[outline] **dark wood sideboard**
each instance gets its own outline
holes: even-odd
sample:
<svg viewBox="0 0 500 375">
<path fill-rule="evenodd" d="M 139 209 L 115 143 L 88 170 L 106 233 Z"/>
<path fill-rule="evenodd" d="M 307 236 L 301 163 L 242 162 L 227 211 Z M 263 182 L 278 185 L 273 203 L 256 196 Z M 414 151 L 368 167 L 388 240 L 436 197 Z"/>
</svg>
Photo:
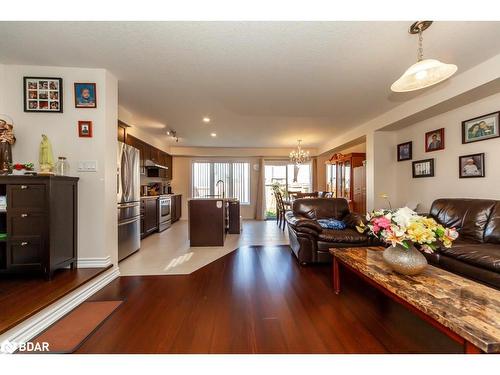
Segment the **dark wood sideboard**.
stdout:
<svg viewBox="0 0 500 375">
<path fill-rule="evenodd" d="M 6 233 L 6 238 L 0 239 L 0 274 L 19 273 L 40 273 L 49 279 L 55 270 L 69 266 L 76 269 L 77 255 L 77 207 L 78 203 L 77 190 L 78 177 L 50 176 L 0 176 L 0 195 L 6 196 L 7 204 L 6 209 L 0 210 L 0 233 Z"/>
</svg>

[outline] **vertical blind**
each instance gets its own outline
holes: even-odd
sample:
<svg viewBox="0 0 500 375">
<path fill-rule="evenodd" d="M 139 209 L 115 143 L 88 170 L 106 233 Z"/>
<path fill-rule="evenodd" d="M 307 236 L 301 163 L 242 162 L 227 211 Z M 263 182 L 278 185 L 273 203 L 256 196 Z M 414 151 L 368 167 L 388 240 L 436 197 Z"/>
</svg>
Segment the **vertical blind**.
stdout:
<svg viewBox="0 0 500 375">
<path fill-rule="evenodd" d="M 248 162 L 193 162 L 192 167 L 192 197 L 195 198 L 218 195 L 222 197 L 222 184 L 216 185 L 219 180 L 224 181 L 225 191 L 225 197 L 235 198 L 239 199 L 240 203 L 250 204 L 250 166 Z"/>
</svg>

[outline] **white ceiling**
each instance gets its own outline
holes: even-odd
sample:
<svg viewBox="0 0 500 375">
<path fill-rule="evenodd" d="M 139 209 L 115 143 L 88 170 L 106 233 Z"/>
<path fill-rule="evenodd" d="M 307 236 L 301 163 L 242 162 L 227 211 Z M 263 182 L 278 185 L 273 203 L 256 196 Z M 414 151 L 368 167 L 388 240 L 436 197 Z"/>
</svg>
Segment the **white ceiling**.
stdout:
<svg viewBox="0 0 500 375">
<path fill-rule="evenodd" d="M 0 22 L 0 61 L 4 63 L 107 68 L 119 79 L 119 104 L 133 113 L 138 124 L 154 134 L 164 137 L 165 126 L 175 129 L 180 137 L 179 146 L 258 147 L 292 147 L 298 138 L 303 138 L 305 146 L 316 147 L 352 127 L 378 115 L 419 94 L 391 94 L 389 87 L 416 58 L 417 38 L 406 33 L 410 22 L 63 22 Z M 458 65 L 460 73 L 500 52 L 500 22 L 435 22 L 424 34 L 424 55 Z M 201 121 L 206 114 L 213 120 L 208 126 Z M 210 133 L 216 131 L 218 138 L 211 138 Z"/>
</svg>

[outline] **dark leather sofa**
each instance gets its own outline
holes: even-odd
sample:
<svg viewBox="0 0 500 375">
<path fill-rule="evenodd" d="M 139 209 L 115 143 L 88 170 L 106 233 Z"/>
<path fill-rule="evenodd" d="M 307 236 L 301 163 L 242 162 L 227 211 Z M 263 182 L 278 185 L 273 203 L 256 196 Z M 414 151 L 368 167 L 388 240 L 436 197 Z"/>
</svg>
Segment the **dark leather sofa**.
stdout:
<svg viewBox="0 0 500 375">
<path fill-rule="evenodd" d="M 443 225 L 449 227 L 455 227 L 459 233 L 459 237 L 453 244 L 451 248 L 441 248 L 432 254 L 424 254 L 430 263 L 439 267 L 491 286 L 500 289 L 500 201 L 480 199 L 438 199 L 433 202 L 429 215 Z"/>
<path fill-rule="evenodd" d="M 331 262 L 330 248 L 339 248 L 369 246 L 374 245 L 374 241 L 364 234 L 358 232 L 355 227 L 363 219 L 360 215 L 350 212 L 347 200 L 340 198 L 304 198 L 296 199 L 293 203 L 292 210 L 285 213 L 285 218 L 288 226 L 291 249 L 301 264 Z M 344 221 L 348 227 L 343 230 L 323 229 L 316 220 L 331 218 Z"/>
</svg>

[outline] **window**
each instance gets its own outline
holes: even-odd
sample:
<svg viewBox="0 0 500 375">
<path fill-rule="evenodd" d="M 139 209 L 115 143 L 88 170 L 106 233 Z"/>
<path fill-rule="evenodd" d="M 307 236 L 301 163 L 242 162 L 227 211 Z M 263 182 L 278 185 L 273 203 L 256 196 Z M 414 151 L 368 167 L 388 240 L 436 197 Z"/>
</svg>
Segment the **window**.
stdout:
<svg viewBox="0 0 500 375">
<path fill-rule="evenodd" d="M 215 196 L 222 196 L 222 187 L 220 183 L 218 187 L 216 182 L 220 180 L 224 181 L 225 191 L 225 197 L 238 198 L 241 204 L 250 204 L 250 164 L 247 162 L 192 162 L 192 198 Z"/>
</svg>

